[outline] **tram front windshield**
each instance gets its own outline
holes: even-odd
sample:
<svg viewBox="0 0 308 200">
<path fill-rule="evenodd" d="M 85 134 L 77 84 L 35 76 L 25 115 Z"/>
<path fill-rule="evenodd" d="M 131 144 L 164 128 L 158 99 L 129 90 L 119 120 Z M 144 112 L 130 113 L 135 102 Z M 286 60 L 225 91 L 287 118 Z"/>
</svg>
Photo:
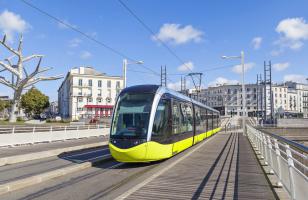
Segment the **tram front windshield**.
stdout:
<svg viewBox="0 0 308 200">
<path fill-rule="evenodd" d="M 148 129 L 150 112 L 154 96 L 155 95 L 151 93 L 135 94 L 123 93 L 119 98 L 115 112 L 113 121 L 112 125 L 111 138 L 127 139 L 131 138 L 146 139 Z"/>
</svg>

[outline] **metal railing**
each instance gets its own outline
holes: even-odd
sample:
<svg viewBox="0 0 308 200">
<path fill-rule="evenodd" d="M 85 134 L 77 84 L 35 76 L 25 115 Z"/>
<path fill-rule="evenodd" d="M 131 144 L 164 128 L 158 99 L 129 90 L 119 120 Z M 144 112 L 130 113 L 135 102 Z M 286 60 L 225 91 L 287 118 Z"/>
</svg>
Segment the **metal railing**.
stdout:
<svg viewBox="0 0 308 200">
<path fill-rule="evenodd" d="M 6 134 L 13 133 L 11 134 L 20 133 L 26 133 L 45 132 L 65 131 L 78 130 L 96 129 L 105 128 L 109 128 L 109 126 L 108 125 L 104 125 L 101 124 L 97 125 L 79 125 L 59 126 L 15 126 L 0 126 L 0 134 Z"/>
<path fill-rule="evenodd" d="M 308 162 L 307 158 L 308 148 L 305 146 L 297 143 L 276 135 L 263 131 L 257 129 L 251 126 L 247 125 L 247 135 L 257 154 L 260 154 L 261 158 L 266 162 L 263 162 L 271 168 L 270 173 L 273 173 L 277 176 L 278 180 L 277 186 L 283 186 L 289 195 L 291 199 L 307 199 L 308 195 L 308 166 L 307 168 Z"/>
<path fill-rule="evenodd" d="M 10 146 L 12 147 L 27 144 L 31 144 L 48 142 L 61 141 L 84 138 L 94 137 L 101 136 L 107 136 L 110 129 L 105 126 L 99 125 L 90 125 L 86 126 L 78 126 L 48 127 L 18 127 L 14 127 L 9 132 L 0 134 L 0 147 L 5 147 Z"/>
</svg>

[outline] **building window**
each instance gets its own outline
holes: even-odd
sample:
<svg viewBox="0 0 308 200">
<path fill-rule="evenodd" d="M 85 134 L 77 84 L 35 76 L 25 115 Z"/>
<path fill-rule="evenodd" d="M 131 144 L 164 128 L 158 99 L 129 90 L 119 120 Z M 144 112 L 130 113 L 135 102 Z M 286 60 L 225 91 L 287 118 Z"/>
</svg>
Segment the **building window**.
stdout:
<svg viewBox="0 0 308 200">
<path fill-rule="evenodd" d="M 120 88 L 120 81 L 117 81 L 116 84 L 116 88 Z"/>
<path fill-rule="evenodd" d="M 81 86 L 82 86 L 82 79 L 79 79 L 78 81 L 78 85 Z"/>
<path fill-rule="evenodd" d="M 87 102 L 92 102 L 93 101 L 92 97 L 88 97 L 90 98 L 87 98 Z"/>
<path fill-rule="evenodd" d="M 121 90 L 120 89 L 116 89 L 116 96 L 118 96 Z"/>
<path fill-rule="evenodd" d="M 100 89 L 98 89 L 98 92 L 97 94 L 100 98 L 102 95 L 102 90 Z"/>
<path fill-rule="evenodd" d="M 102 87 L 102 81 L 100 80 L 98 80 L 98 87 Z"/>
<path fill-rule="evenodd" d="M 82 96 L 82 89 L 78 89 L 78 96 Z"/>
<path fill-rule="evenodd" d="M 97 98 L 96 102 L 97 101 L 99 103 L 103 102 L 102 101 L 102 99 L 101 98 Z"/>
<path fill-rule="evenodd" d="M 89 79 L 88 81 L 88 85 L 91 86 L 92 86 L 92 79 Z"/>
<path fill-rule="evenodd" d="M 107 83 L 107 88 L 111 88 L 111 80 L 108 80 Z"/>
<path fill-rule="evenodd" d="M 78 100 L 78 102 L 83 102 L 83 98 L 81 97 L 79 97 Z"/>
</svg>

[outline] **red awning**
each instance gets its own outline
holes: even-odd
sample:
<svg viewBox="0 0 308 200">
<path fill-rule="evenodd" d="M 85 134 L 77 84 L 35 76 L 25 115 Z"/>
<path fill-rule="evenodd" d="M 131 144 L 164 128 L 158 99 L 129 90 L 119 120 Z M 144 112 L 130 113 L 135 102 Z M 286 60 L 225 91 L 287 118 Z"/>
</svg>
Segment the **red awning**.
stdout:
<svg viewBox="0 0 308 200">
<path fill-rule="evenodd" d="M 86 105 L 83 107 L 88 108 L 102 108 L 107 109 L 111 109 L 114 107 L 111 105 Z"/>
</svg>

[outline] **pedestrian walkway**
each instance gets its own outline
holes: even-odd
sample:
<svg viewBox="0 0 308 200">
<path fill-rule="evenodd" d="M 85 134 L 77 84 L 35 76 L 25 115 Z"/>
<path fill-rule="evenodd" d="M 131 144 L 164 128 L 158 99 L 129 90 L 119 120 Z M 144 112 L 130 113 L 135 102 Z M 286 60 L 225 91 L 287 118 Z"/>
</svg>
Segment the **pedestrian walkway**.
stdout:
<svg viewBox="0 0 308 200">
<path fill-rule="evenodd" d="M 239 132 L 222 132 L 215 136 L 210 141 L 200 148 L 189 157 L 183 160 L 173 167 L 146 184 L 128 196 L 128 199 L 263 199 L 276 199 L 274 194 L 250 145 L 248 139 Z"/>
</svg>

